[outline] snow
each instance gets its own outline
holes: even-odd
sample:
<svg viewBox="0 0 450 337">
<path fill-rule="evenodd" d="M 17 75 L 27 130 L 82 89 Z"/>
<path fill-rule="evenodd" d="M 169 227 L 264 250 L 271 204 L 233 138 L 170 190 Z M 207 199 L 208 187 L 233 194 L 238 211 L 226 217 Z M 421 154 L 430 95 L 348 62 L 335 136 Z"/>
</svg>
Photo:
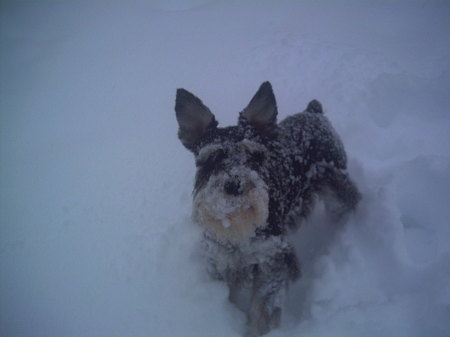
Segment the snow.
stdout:
<svg viewBox="0 0 450 337">
<path fill-rule="evenodd" d="M 228 219 L 226 218 L 225 218 L 221 220 L 222 222 L 223 227 L 225 228 L 229 228 L 231 225 Z"/>
<path fill-rule="evenodd" d="M 303 278 L 290 288 L 281 328 L 269 333 L 270 337 L 293 336 L 446 337 L 450 330 L 450 225 L 449 87 L 450 77 L 448 52 L 450 4 L 444 1 L 286 1 L 268 2 L 256 1 L 163 0 L 147 2 L 3 1 L 0 5 L 0 324 L 0 336 L 180 336 L 240 336 L 246 318 L 227 301 L 226 285 L 208 278 L 198 249 L 201 231 L 191 220 L 191 193 L 195 168 L 193 157 L 178 141 L 174 108 L 175 88 L 183 87 L 199 96 L 213 111 L 221 125 L 232 125 L 263 80 L 272 81 L 281 118 L 304 109 L 311 98 L 319 99 L 346 147 L 350 163 L 349 171 L 365 196 L 358 210 L 338 227 L 332 225 L 320 206 L 294 239 L 303 265 Z"/>
</svg>

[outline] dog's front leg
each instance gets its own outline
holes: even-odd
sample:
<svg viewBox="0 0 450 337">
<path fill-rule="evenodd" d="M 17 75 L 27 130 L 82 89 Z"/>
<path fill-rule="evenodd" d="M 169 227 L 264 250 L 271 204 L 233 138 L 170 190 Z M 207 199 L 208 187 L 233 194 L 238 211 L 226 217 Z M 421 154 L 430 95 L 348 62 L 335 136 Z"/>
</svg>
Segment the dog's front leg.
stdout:
<svg viewBox="0 0 450 337">
<path fill-rule="evenodd" d="M 287 286 L 287 281 L 286 277 L 268 266 L 256 265 L 253 271 L 253 286 L 250 303 L 250 307 L 247 314 L 247 331 L 246 336 L 251 337 L 260 336 L 279 326 L 281 315 L 281 307 Z"/>
<path fill-rule="evenodd" d="M 242 270 L 236 271 L 227 274 L 227 282 L 229 289 L 229 301 L 242 311 L 247 313 L 250 303 L 250 295 L 249 293 L 252 286 L 252 281 L 249 277 L 249 272 L 244 269 Z"/>
</svg>

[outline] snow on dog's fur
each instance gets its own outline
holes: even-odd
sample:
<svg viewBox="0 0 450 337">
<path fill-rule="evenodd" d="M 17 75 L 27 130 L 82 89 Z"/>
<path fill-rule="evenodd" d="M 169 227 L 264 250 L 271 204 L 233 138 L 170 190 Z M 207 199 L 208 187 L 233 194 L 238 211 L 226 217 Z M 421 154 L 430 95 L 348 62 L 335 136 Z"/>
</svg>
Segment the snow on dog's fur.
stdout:
<svg viewBox="0 0 450 337">
<path fill-rule="evenodd" d="M 264 82 L 246 108 L 241 112 L 236 126 L 220 128 L 213 114 L 197 97 L 183 89 L 178 89 L 175 108 L 179 129 L 178 135 L 183 145 L 195 154 L 197 170 L 194 189 L 193 217 L 205 229 L 204 242 L 205 253 L 211 275 L 227 282 L 230 290 L 229 299 L 247 314 L 247 336 L 259 336 L 278 326 L 280 321 L 283 298 L 289 282 L 298 278 L 300 272 L 298 262 L 293 249 L 286 239 L 290 229 L 296 228 L 310 213 L 317 195 L 323 196 L 326 202 L 331 200 L 329 209 L 339 216 L 355 208 L 360 198 L 359 193 L 346 172 L 346 155 L 341 141 L 323 113 L 321 104 L 315 100 L 311 101 L 304 112 L 290 116 L 280 123 L 276 123 L 277 109 L 275 98 L 270 83 Z"/>
<path fill-rule="evenodd" d="M 217 237 L 236 244 L 244 242 L 254 235 L 256 228 L 265 226 L 268 215 L 268 205 L 269 201 L 267 187 L 255 170 L 248 169 L 245 165 L 245 150 L 255 145 L 245 140 L 233 147 L 233 152 L 240 153 L 242 163 L 236 163 L 228 172 L 220 171 L 210 177 L 205 187 L 199 190 L 194 197 L 194 218 L 207 230 L 211 232 Z M 206 158 L 219 149 L 216 145 L 210 145 L 200 150 L 198 162 Z"/>
</svg>

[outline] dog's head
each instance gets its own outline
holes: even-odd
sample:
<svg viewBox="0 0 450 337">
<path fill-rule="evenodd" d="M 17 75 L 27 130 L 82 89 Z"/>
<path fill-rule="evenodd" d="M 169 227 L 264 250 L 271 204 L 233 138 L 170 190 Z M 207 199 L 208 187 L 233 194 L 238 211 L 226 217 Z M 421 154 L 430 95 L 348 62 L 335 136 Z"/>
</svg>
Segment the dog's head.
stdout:
<svg viewBox="0 0 450 337">
<path fill-rule="evenodd" d="M 197 169 L 194 190 L 194 216 L 197 221 L 217 238 L 236 243 L 244 241 L 252 236 L 256 228 L 265 226 L 267 220 L 269 199 L 266 181 L 271 153 L 266 144 L 277 135 L 277 126 L 276 122 L 277 110 L 275 98 L 269 82 L 264 82 L 245 109 L 240 114 L 238 124 L 230 127 L 220 128 L 214 116 L 201 100 L 184 89 L 178 89 L 175 108 L 179 129 L 178 136 L 185 147 L 194 153 Z"/>
</svg>

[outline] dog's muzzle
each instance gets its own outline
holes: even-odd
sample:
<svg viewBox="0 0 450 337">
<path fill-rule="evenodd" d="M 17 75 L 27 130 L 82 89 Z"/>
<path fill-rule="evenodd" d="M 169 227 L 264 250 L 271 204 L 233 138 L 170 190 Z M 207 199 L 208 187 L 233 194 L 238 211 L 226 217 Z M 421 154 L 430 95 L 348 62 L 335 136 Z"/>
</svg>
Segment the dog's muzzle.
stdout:
<svg viewBox="0 0 450 337">
<path fill-rule="evenodd" d="M 209 232 L 214 235 L 216 239 L 237 244 L 246 241 L 254 235 L 256 228 L 265 226 L 267 221 L 268 213 L 268 196 L 267 187 L 254 171 L 250 171 L 245 174 L 232 174 L 224 173 L 211 177 L 206 186 L 197 193 L 194 198 L 194 208 L 193 215 L 195 220 Z"/>
</svg>

